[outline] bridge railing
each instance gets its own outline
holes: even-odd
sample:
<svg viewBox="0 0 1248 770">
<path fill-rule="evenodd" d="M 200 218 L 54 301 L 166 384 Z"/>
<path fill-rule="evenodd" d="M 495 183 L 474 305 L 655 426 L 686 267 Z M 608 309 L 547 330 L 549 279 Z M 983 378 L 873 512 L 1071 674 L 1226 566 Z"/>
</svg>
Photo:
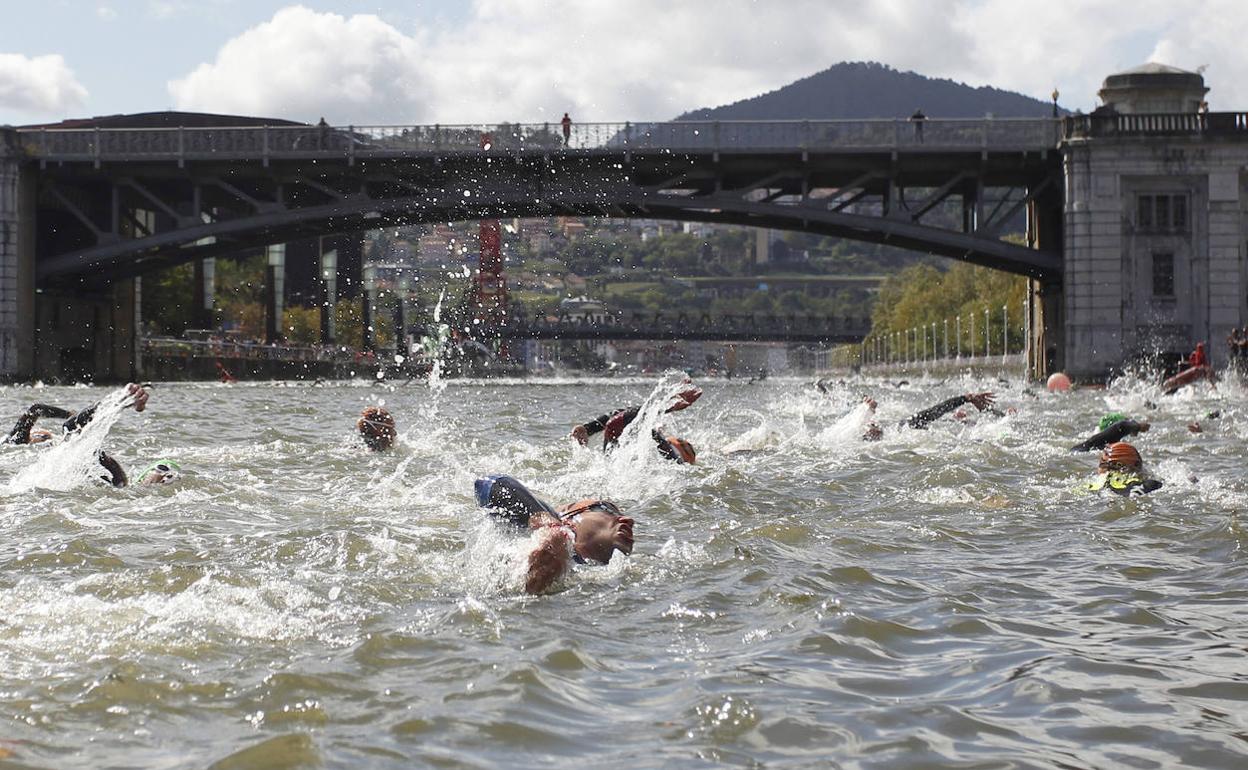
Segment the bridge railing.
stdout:
<svg viewBox="0 0 1248 770">
<path fill-rule="evenodd" d="M 331 157 L 349 159 L 458 152 L 521 151 L 591 151 L 608 152 L 658 150 L 693 151 L 898 150 L 1044 149 L 1057 146 L 1061 123 L 1049 118 L 891 119 L 816 121 L 703 121 L 573 124 L 566 139 L 558 123 L 383 126 L 253 126 L 142 128 L 19 128 L 26 151 L 37 160 L 81 161 L 231 158 Z"/>
<path fill-rule="evenodd" d="M 1235 136 L 1248 137 L 1248 112 L 1209 112 L 1205 113 L 1111 114 L 1091 114 L 1066 117 L 1063 122 L 1063 138 L 1068 139 L 1078 139 L 1117 136 L 1153 136 L 1186 135 Z"/>
</svg>

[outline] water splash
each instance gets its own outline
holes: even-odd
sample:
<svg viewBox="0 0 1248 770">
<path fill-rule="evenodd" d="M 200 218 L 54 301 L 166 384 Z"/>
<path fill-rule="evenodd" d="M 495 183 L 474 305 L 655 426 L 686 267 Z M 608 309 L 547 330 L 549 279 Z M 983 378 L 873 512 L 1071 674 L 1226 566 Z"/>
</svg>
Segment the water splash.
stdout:
<svg viewBox="0 0 1248 770">
<path fill-rule="evenodd" d="M 98 456 L 111 428 L 120 418 L 124 409 L 133 404 L 133 396 L 123 387 L 106 396 L 101 400 L 91 421 L 80 430 L 64 439 L 50 450 L 42 454 L 35 462 L 19 471 L 9 482 L 6 491 L 16 494 L 26 492 L 36 488 L 60 491 L 69 490 L 99 479 L 104 472 L 98 461 Z"/>
<path fill-rule="evenodd" d="M 426 356 L 432 361 L 428 379 L 430 392 L 435 396 L 434 412 L 436 413 L 436 399 L 446 388 L 446 383 L 442 375 L 443 367 L 443 359 L 445 355 L 450 334 L 450 327 L 441 321 L 442 305 L 445 295 L 445 289 L 443 289 L 435 306 L 433 314 L 433 320 L 437 330 L 436 337 L 426 336 L 422 338 L 422 343 Z"/>
</svg>

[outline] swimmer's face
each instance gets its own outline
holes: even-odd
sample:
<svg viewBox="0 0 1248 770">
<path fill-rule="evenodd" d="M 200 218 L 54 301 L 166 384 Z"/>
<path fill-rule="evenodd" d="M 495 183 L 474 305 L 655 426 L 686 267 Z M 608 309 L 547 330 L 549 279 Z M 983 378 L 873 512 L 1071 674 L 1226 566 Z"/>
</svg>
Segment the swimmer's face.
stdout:
<svg viewBox="0 0 1248 770">
<path fill-rule="evenodd" d="M 862 435 L 862 440 L 869 441 L 877 441 L 883 438 L 883 432 L 881 427 L 875 422 L 871 422 L 866 427 Z"/>
<path fill-rule="evenodd" d="M 140 478 L 139 483 L 142 485 L 154 485 L 169 484 L 175 482 L 178 477 L 178 471 L 175 464 L 167 463 L 163 461 L 155 465 Z"/>
<path fill-rule="evenodd" d="M 140 483 L 146 485 L 158 485 L 172 482 L 175 478 L 173 474 L 168 474 L 153 470 L 145 475 Z"/>
<path fill-rule="evenodd" d="M 616 516 L 606 512 L 591 510 L 579 514 L 579 518 L 573 525 L 576 533 L 575 548 L 578 554 L 584 558 L 602 563 L 608 563 L 614 551 L 619 550 L 627 555 L 632 553 L 634 541 L 633 532 L 634 520 L 624 516 Z"/>
<path fill-rule="evenodd" d="M 30 432 L 29 441 L 30 444 L 40 444 L 52 440 L 53 434 L 49 431 L 42 429 L 35 429 Z"/>
</svg>

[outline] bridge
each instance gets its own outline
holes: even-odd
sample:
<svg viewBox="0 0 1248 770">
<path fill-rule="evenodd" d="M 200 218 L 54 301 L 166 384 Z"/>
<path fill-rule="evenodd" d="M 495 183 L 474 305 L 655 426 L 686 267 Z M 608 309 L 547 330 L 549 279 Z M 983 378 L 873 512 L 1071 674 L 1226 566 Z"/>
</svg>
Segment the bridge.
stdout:
<svg viewBox="0 0 1248 770">
<path fill-rule="evenodd" d="M 514 216 L 572 215 L 722 222 L 815 232 L 906 247 L 1045 278 L 1060 273 L 1059 255 L 1000 240 L 1003 228 L 1037 195 L 1056 186 L 1058 123 L 1048 119 L 929 120 L 916 124 L 901 120 L 579 124 L 567 143 L 547 124 L 375 127 L 284 126 L 139 129 L 20 129 L 21 149 L 39 164 L 41 214 L 38 282 L 115 280 L 180 263 L 320 234 L 408 224 Z M 950 197 L 963 204 L 953 222 L 936 220 Z M 142 222 L 136 212 L 154 212 L 155 225 Z"/>
<path fill-rule="evenodd" d="M 860 343 L 870 331 L 870 318 L 852 318 L 787 315 L 734 315 L 634 313 L 625 317 L 601 319 L 560 317 L 552 320 L 542 316 L 531 318 L 514 318 L 498 330 L 501 338 L 517 340 L 694 340 L 724 342 L 752 341 L 830 344 Z"/>
<path fill-rule="evenodd" d="M 1143 68 L 1107 77 L 1102 113 L 1061 119 L 778 121 L 578 124 L 565 142 L 558 126 L 544 124 L 448 125 L 392 127 L 278 125 L 123 129 L 106 127 L 0 129 L 0 373 L 9 378 L 53 374 L 66 351 L 94 358 L 99 376 L 126 377 L 137 362 L 137 275 L 178 264 L 326 236 L 396 225 L 515 216 L 641 217 L 789 229 L 899 246 L 1022 274 L 1032 279 L 1028 310 L 1032 372 L 1058 366 L 1089 376 L 1120 366 L 1131 351 L 1152 345 L 1168 350 L 1219 336 L 1248 320 L 1240 170 L 1248 165 L 1248 127 L 1242 113 L 1203 113 L 1204 81 L 1197 73 Z M 1016 229 L 1026 233 L 1021 244 L 1002 239 Z"/>
</svg>

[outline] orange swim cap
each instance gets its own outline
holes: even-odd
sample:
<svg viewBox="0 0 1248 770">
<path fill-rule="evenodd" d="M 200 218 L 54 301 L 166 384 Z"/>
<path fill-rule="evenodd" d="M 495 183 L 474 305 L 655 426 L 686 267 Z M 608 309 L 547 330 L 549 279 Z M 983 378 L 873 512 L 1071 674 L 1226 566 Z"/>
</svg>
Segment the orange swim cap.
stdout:
<svg viewBox="0 0 1248 770">
<path fill-rule="evenodd" d="M 1131 469 L 1139 469 L 1142 465 L 1142 459 L 1137 449 L 1129 443 L 1123 442 L 1116 442 L 1107 446 L 1102 452 L 1100 458 L 1101 463 Z"/>
<path fill-rule="evenodd" d="M 397 434 L 394 418 L 383 408 L 372 406 L 364 409 L 357 423 L 357 428 L 368 446 L 375 450 L 389 448 Z"/>
<path fill-rule="evenodd" d="M 687 441 L 678 437 L 668 437 L 667 442 L 677 453 L 682 461 L 687 464 L 696 464 L 696 453 L 692 445 Z"/>
</svg>

